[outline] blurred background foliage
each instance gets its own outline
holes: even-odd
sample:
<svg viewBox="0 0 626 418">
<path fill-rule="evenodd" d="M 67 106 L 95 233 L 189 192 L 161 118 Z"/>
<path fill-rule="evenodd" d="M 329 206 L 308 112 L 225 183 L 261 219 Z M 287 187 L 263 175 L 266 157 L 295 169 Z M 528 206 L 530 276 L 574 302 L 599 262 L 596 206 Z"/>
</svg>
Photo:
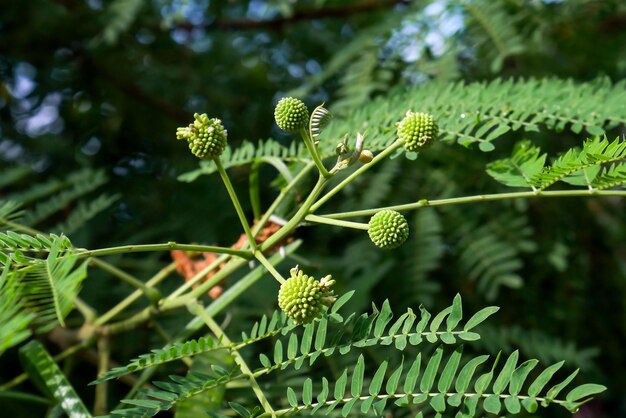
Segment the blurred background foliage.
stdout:
<svg viewBox="0 0 626 418">
<path fill-rule="evenodd" d="M 311 107 L 325 101 L 338 119 L 375 97 L 409 85 L 445 81 L 479 81 L 497 78 L 560 77 L 579 81 L 607 77 L 614 82 L 626 78 L 626 3 L 622 0 L 423 0 L 413 1 L 391 0 L 251 0 L 229 1 L 193 0 L 4 0 L 0 15 L 0 198 L 19 200 L 29 209 L 28 225 L 44 231 L 69 233 L 75 245 L 92 248 L 123 244 L 171 241 L 231 245 L 241 232 L 218 177 L 202 177 L 194 183 L 180 183 L 177 176 L 198 166 L 184 145 L 174 140 L 176 127 L 188 124 L 194 111 L 223 119 L 231 144 L 269 138 L 288 143 L 294 139 L 280 132 L 273 122 L 273 105 L 286 94 L 301 96 Z M 389 298 L 398 310 L 423 303 L 434 312 L 445 307 L 459 290 L 469 313 L 491 303 L 503 308 L 476 346 L 490 352 L 517 347 L 547 363 L 562 358 L 583 369 L 585 376 L 609 387 L 609 395 L 585 408 L 580 417 L 625 416 L 626 382 L 619 371 L 626 369 L 626 228 L 623 199 L 573 199 L 513 202 L 421 210 L 411 216 L 412 238 L 400 251 L 380 253 L 363 234 L 328 227 L 302 228 L 298 234 L 306 239 L 295 262 L 333 274 L 345 289 L 356 288 L 355 309 L 368 309 L 369 303 Z M 585 139 L 568 131 L 548 142 L 541 131 L 530 135 L 517 132 L 508 134 L 491 153 L 440 144 L 414 162 L 395 158 L 347 187 L 343 196 L 324 206 L 330 212 L 444 197 L 499 191 L 500 186 L 484 174 L 485 163 L 509 153 L 515 141 L 528 137 L 553 154 Z M 229 313 L 232 329 L 246 329 L 251 320 L 275 308 L 275 284 L 258 287 L 240 299 Z M 92 272 L 81 295 L 102 310 L 128 293 L 129 289 L 103 273 Z M 148 330 L 116 339 L 114 357 L 123 360 L 162 344 Z M 112 259 L 142 279 L 148 277 L 169 260 L 167 254 Z M 0 383 L 20 372 L 11 351 L 0 360 Z M 261 172 L 265 204 L 280 186 L 270 169 Z M 246 194 L 249 167 L 230 170 L 241 196 Z M 27 417 L 34 412 L 17 401 L 9 406 Z M 54 201 L 57 211 L 37 211 L 37 203 Z M 73 363 L 65 371 L 87 383 L 95 372 L 81 378 Z M 181 320 L 172 316 L 161 325 L 174 329 Z"/>
</svg>

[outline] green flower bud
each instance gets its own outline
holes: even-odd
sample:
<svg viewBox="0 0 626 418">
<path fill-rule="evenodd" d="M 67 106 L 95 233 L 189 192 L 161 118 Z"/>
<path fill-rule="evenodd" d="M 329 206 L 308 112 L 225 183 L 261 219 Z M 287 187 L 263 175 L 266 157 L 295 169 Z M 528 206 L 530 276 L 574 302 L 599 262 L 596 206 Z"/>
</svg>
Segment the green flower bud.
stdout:
<svg viewBox="0 0 626 418">
<path fill-rule="evenodd" d="M 368 233 L 371 240 L 376 246 L 385 249 L 393 249 L 398 247 L 406 241 L 409 235 L 409 228 L 408 223 L 404 216 L 398 212 L 393 210 L 382 210 L 377 213 L 370 219 L 369 224 Z"/>
<path fill-rule="evenodd" d="M 399 123 L 397 132 L 398 136 L 404 143 L 404 148 L 408 151 L 415 152 L 433 143 L 438 138 L 438 126 L 431 115 L 424 113 L 414 113 L 409 111 L 403 120 Z"/>
<path fill-rule="evenodd" d="M 178 140 L 184 139 L 188 141 L 189 148 L 193 154 L 202 159 L 212 159 L 218 157 L 225 150 L 227 139 L 227 131 L 223 126 L 220 120 L 216 118 L 210 118 L 205 114 L 198 114 L 194 114 L 195 121 L 186 127 L 177 129 L 176 135 Z"/>
<path fill-rule="evenodd" d="M 291 318 L 298 324 L 306 324 L 321 316 L 324 306 L 330 306 L 337 300 L 329 288 L 336 282 L 329 275 L 318 281 L 313 278 L 306 275 L 297 268 L 291 269 L 291 276 L 281 286 L 279 291 L 278 300 L 279 306 L 287 316 Z"/>
<path fill-rule="evenodd" d="M 290 97 L 285 97 L 280 100 L 276 106 L 274 114 L 277 125 L 283 130 L 287 132 L 297 132 L 301 129 L 306 128 L 309 120 L 309 113 L 307 107 L 301 100 Z"/>
</svg>

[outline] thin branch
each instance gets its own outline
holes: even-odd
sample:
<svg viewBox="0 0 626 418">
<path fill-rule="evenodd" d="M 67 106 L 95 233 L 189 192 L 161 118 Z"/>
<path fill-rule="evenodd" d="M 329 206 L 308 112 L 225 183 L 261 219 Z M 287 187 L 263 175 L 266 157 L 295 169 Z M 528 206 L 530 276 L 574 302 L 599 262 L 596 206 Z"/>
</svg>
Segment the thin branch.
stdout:
<svg viewBox="0 0 626 418">
<path fill-rule="evenodd" d="M 337 6 L 296 11 L 291 16 L 284 16 L 263 20 L 238 19 L 230 20 L 217 20 L 196 24 L 188 22 L 184 22 L 173 25 L 175 28 L 191 30 L 199 28 L 223 30 L 243 30 L 264 29 L 279 30 L 288 25 L 304 21 L 308 21 L 318 19 L 341 18 L 346 18 L 357 14 L 373 12 L 390 8 L 398 4 L 407 4 L 408 0 L 365 0 L 365 1 Z"/>
<path fill-rule="evenodd" d="M 321 215 L 322 218 L 341 219 L 364 216 L 371 216 L 382 210 L 389 209 L 399 211 L 404 211 L 415 210 L 424 207 L 444 206 L 449 205 L 482 202 L 515 199 L 549 198 L 560 197 L 606 197 L 611 196 L 622 197 L 626 197 L 626 190 L 568 190 L 525 192 L 517 192 L 490 194 L 469 196 L 434 200 L 430 200 L 423 199 L 413 203 L 396 205 L 363 210 L 354 211 Z"/>
</svg>

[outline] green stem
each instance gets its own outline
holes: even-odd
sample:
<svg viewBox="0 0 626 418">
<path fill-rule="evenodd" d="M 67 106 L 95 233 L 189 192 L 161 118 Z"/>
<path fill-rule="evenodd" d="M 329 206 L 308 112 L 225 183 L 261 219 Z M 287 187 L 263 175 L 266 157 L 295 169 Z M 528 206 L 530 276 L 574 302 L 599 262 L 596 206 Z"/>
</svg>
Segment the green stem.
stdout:
<svg viewBox="0 0 626 418">
<path fill-rule="evenodd" d="M 248 260 L 253 258 L 252 252 L 247 251 L 215 246 L 188 244 L 178 244 L 175 242 L 170 242 L 163 244 L 130 245 L 91 250 L 81 249 L 76 252 L 81 257 L 97 257 L 116 254 L 143 252 L 162 251 L 179 250 L 190 251 L 211 252 L 234 255 Z"/>
<path fill-rule="evenodd" d="M 250 385 L 266 413 L 275 418 L 276 415 L 268 400 L 256 380 L 253 373 L 243 358 L 237 350 L 234 349 L 230 351 L 235 362 L 240 368 L 243 374 L 247 375 Z M 201 318 L 209 328 L 224 345 L 228 346 L 234 344 L 226 335 L 218 324 L 214 321 L 212 317 L 208 315 L 201 305 L 194 301 L 190 306 L 190 311 Z"/>
<path fill-rule="evenodd" d="M 260 251 L 256 251 L 255 256 L 263 265 L 274 277 L 280 284 L 284 284 L 285 280 L 282 276 L 267 259 Z"/>
<path fill-rule="evenodd" d="M 316 165 L 313 163 L 308 163 L 293 179 L 285 188 L 283 188 L 272 204 L 270 206 L 256 225 L 252 232 L 256 236 L 263 228 L 269 219 L 273 214 L 277 208 L 288 194 L 310 171 Z"/>
<path fill-rule="evenodd" d="M 100 335 L 97 342 L 98 356 L 98 374 L 100 375 L 105 373 L 109 369 L 110 353 L 110 344 L 109 337 L 105 335 Z M 94 407 L 93 410 L 95 415 L 105 415 L 107 411 L 108 382 L 104 382 L 96 386 L 95 391 Z"/>
<path fill-rule="evenodd" d="M 101 269 L 120 279 L 121 280 L 139 290 L 153 303 L 155 303 L 163 297 L 158 290 L 147 286 L 143 282 L 124 271 L 106 262 L 93 257 L 90 262 Z"/>
<path fill-rule="evenodd" d="M 337 220 L 315 215 L 307 215 L 304 219 L 307 221 L 322 224 L 326 224 L 341 227 L 363 230 L 368 230 L 369 228 L 368 224 L 355 222 Z"/>
<path fill-rule="evenodd" d="M 252 163 L 250 170 L 249 177 L 249 193 L 250 203 L 252 208 L 253 214 L 253 219 L 259 219 L 261 215 L 260 198 L 260 189 L 259 180 L 261 161 L 257 160 Z"/>
<path fill-rule="evenodd" d="M 85 322 L 89 324 L 93 323 L 97 316 L 96 310 L 89 305 L 80 298 L 75 296 L 74 303 L 75 308 L 81 313 L 81 315 L 85 318 Z"/>
<path fill-rule="evenodd" d="M 229 306 L 235 300 L 252 286 L 260 280 L 265 277 L 265 272 L 262 266 L 258 266 L 251 272 L 227 288 L 224 294 L 207 306 L 205 310 L 208 315 L 213 316 L 217 315 Z M 198 332 L 201 326 L 201 322 L 198 318 L 194 318 L 182 329 L 176 334 L 176 341 L 181 342 L 190 338 L 194 333 Z M 297 240 L 285 246 L 285 255 L 291 254 L 298 249 L 303 241 Z M 276 253 L 271 256 L 268 259 L 272 265 L 278 265 L 283 259 L 283 255 Z"/>
<path fill-rule="evenodd" d="M 244 213 L 235 191 L 225 170 L 219 158 L 219 157 L 214 159 L 217 169 L 224 184 L 230 197 L 234 207 L 240 220 L 242 226 L 250 244 L 253 249 L 257 248 L 256 247 L 256 243 L 250 229 L 250 227 Z"/>
<path fill-rule="evenodd" d="M 188 293 L 175 298 L 161 300 L 158 308 L 152 307 L 148 307 L 144 309 L 127 319 L 108 325 L 105 331 L 111 334 L 116 334 L 130 330 L 145 322 L 157 313 L 178 308 L 186 305 L 201 296 L 232 273 L 244 265 L 248 261 L 240 259 L 233 259 L 228 263 L 213 276 L 205 282 L 192 291 Z"/>
<path fill-rule="evenodd" d="M 299 132 L 308 150 L 311 155 L 316 166 L 317 166 L 320 173 L 324 178 L 329 178 L 333 175 L 325 168 L 318 152 L 317 148 L 310 137 L 308 131 L 305 129 L 301 129 Z"/>
<path fill-rule="evenodd" d="M 340 219 L 364 216 L 370 216 L 382 210 L 387 209 L 402 211 L 415 210 L 424 207 L 430 207 L 469 203 L 526 198 L 579 197 L 597 197 L 615 196 L 626 197 L 626 191 L 622 190 L 594 190 L 570 190 L 548 191 L 539 191 L 519 192 L 492 194 L 480 195 L 434 200 L 427 200 L 423 199 L 413 203 L 370 209 L 322 215 L 326 218 Z"/>
<path fill-rule="evenodd" d="M 264 251 L 271 248 L 283 239 L 296 228 L 309 212 L 311 206 L 322 191 L 328 180 L 324 177 L 320 175 L 316 184 L 305 201 L 299 209 L 293 216 L 284 226 L 268 239 L 260 246 L 260 250 Z"/>
<path fill-rule="evenodd" d="M 124 320 L 118 321 L 104 327 L 104 332 L 112 335 L 117 334 L 135 329 L 139 325 L 150 319 L 155 312 L 157 312 L 157 309 L 153 307 L 145 308 L 136 314 Z"/>
<path fill-rule="evenodd" d="M 245 260 L 235 259 L 229 262 L 213 276 L 189 293 L 179 295 L 185 290 L 192 286 L 188 282 L 171 295 L 160 301 L 158 309 L 149 307 L 124 320 L 108 325 L 106 331 L 113 334 L 119 333 L 132 329 L 151 318 L 154 313 L 178 308 L 199 297 L 226 278 L 230 274 L 245 264 Z M 308 198 L 294 217 L 298 221 L 291 221 L 265 242 L 271 243 L 264 250 L 273 246 L 281 240 L 297 226 L 304 217 L 309 207 L 320 194 L 327 180 L 321 176 Z M 97 320 L 94 325 L 102 325 L 134 302 L 140 294 L 135 293 L 128 298 Z M 272 206 L 277 206 L 282 198 L 309 172 L 313 165 L 307 165 L 281 193 Z M 190 245 L 185 245 L 184 249 L 200 251 L 211 251 L 217 247 Z M 251 251 L 230 250 L 236 252 L 238 256 L 247 260 L 254 258 Z M 261 220 L 257 225 L 257 232 L 261 230 L 262 224 L 269 218 L 268 214 L 265 221 Z M 97 251 L 111 251 L 112 249 L 96 250 Z M 172 243 L 179 247 L 183 245 Z M 147 286 L 152 282 L 148 281 Z M 288 225 L 290 229 L 285 229 Z M 243 253 L 247 257 L 242 257 Z M 172 262 L 172 271 L 174 266 Z"/>
<path fill-rule="evenodd" d="M 474 393 L 470 392 L 460 393 L 453 392 L 443 393 L 436 392 L 424 393 L 415 392 L 411 393 L 406 393 L 402 392 L 400 393 L 374 395 L 375 399 L 385 399 L 392 400 L 407 397 L 416 397 L 419 395 L 425 395 L 428 397 L 435 397 L 441 395 L 449 398 L 456 395 L 461 395 L 466 398 L 473 396 L 477 396 L 483 398 L 487 398 L 494 395 L 501 399 L 506 399 L 510 397 L 516 398 L 522 400 L 530 398 L 529 396 L 521 395 L 498 394 L 484 393 Z M 308 405 L 300 405 L 276 411 L 277 416 L 291 416 L 296 412 L 308 410 L 318 406 L 319 402 L 314 402 Z M 337 403 L 345 404 L 355 400 L 355 397 L 346 396 L 338 401 L 333 399 L 323 402 L 323 405 L 331 405 Z M 356 397 L 356 401 L 365 401 L 371 398 L 373 395 L 362 395 Z M 562 400 L 550 400 L 550 403 L 561 405 L 567 402 Z M 535 397 L 536 402 L 540 404 L 546 401 L 546 398 Z M 257 416 L 257 418 L 266 418 L 275 416 L 264 413 Z"/>
<path fill-rule="evenodd" d="M 310 212 L 313 213 L 331 198 L 360 175 L 371 168 L 377 163 L 392 153 L 402 145 L 402 141 L 397 140 L 373 158 L 371 162 L 360 167 L 338 184 L 329 191 L 321 198 L 311 206 Z"/>
<path fill-rule="evenodd" d="M 23 232 L 30 235 L 34 236 L 41 233 L 41 232 L 35 229 L 17 223 L 3 218 L 0 219 L 0 224 L 3 224 L 10 228 L 14 229 L 14 230 Z"/>
<path fill-rule="evenodd" d="M 140 298 L 143 293 L 141 290 L 136 290 L 104 314 L 94 321 L 94 326 L 101 326 L 124 310 L 138 299 Z M 155 286 L 169 276 L 172 272 L 176 270 L 176 264 L 172 262 L 161 270 L 144 284 L 147 287 L 151 287 Z"/>
</svg>

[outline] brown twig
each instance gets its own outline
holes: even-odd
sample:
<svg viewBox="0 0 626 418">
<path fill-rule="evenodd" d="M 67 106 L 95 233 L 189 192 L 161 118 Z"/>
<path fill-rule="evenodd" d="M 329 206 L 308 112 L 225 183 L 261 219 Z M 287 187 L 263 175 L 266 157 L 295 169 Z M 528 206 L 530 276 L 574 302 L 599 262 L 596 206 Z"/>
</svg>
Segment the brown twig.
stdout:
<svg viewBox="0 0 626 418">
<path fill-rule="evenodd" d="M 365 1 L 337 6 L 314 9 L 296 11 L 292 15 L 263 20 L 238 19 L 230 20 L 216 20 L 209 22 L 198 24 L 193 24 L 189 22 L 174 23 L 174 27 L 189 30 L 197 28 L 225 30 L 247 30 L 263 28 L 277 30 L 287 25 L 303 21 L 332 18 L 343 18 L 357 14 L 371 12 L 392 7 L 397 4 L 404 3 L 408 3 L 408 0 L 365 0 Z"/>
</svg>

